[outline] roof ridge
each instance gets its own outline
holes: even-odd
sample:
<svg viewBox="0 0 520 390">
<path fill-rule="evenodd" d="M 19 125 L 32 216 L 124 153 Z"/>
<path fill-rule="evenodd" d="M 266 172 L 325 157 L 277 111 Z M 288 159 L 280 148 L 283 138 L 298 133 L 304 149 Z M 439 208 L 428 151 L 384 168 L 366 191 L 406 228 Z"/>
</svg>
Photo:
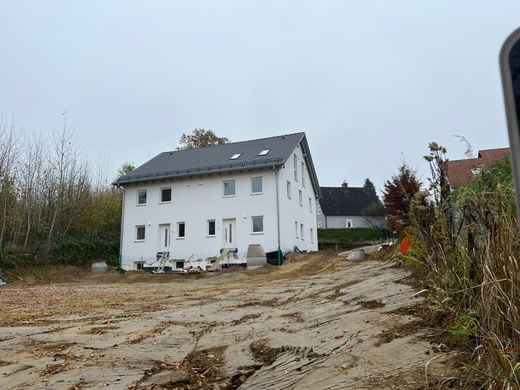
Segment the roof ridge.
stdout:
<svg viewBox="0 0 520 390">
<path fill-rule="evenodd" d="M 293 132 L 295 133 L 291 133 L 278 135 L 266 137 L 252 139 L 240 141 L 226 143 L 215 145 L 206 146 L 204 147 L 187 149 L 175 150 L 166 151 L 159 153 L 162 154 L 176 152 L 180 152 L 197 150 L 201 150 L 211 148 L 221 147 L 231 145 L 235 145 L 243 143 L 246 143 L 271 139 L 290 136 L 301 134 L 303 136 L 305 136 L 305 132 Z"/>
<path fill-rule="evenodd" d="M 509 149 L 509 147 L 499 147 L 497 148 L 493 148 L 483 149 L 479 149 L 479 152 L 485 151 L 496 150 Z"/>
</svg>

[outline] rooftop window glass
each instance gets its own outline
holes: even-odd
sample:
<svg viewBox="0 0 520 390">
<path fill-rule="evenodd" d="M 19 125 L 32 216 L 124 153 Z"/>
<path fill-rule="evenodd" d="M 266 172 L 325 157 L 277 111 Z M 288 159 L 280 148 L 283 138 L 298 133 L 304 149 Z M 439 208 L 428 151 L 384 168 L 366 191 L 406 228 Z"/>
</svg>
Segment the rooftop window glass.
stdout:
<svg viewBox="0 0 520 390">
<path fill-rule="evenodd" d="M 262 150 L 259 154 L 259 156 L 264 156 L 268 154 L 270 150 L 271 149 L 264 149 L 266 150 Z"/>
<path fill-rule="evenodd" d="M 234 154 L 229 158 L 232 159 L 238 159 L 241 155 L 243 153 L 236 153 L 238 154 Z"/>
</svg>

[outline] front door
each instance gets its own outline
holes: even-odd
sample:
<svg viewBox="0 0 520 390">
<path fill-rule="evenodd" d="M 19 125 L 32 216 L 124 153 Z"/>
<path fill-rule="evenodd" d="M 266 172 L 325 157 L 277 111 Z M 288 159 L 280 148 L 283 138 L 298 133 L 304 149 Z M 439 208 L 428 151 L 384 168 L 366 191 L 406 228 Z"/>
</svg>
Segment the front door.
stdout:
<svg viewBox="0 0 520 390">
<path fill-rule="evenodd" d="M 227 219 L 223 220 L 223 248 L 232 248 L 236 247 L 236 219 Z"/>
<path fill-rule="evenodd" d="M 170 224 L 162 224 L 160 225 L 159 226 L 159 241 L 158 252 L 169 252 L 170 250 Z"/>
</svg>

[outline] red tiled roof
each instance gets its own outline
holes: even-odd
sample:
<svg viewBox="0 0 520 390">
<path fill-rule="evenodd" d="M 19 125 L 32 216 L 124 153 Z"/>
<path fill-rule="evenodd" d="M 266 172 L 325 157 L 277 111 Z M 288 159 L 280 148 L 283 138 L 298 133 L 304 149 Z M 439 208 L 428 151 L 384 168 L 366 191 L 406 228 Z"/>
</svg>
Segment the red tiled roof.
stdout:
<svg viewBox="0 0 520 390">
<path fill-rule="evenodd" d="M 450 184 L 451 188 L 458 188 L 467 184 L 475 175 L 479 173 L 481 169 L 484 169 L 490 166 L 494 163 L 508 156 L 509 156 L 509 148 L 497 148 L 495 149 L 480 150 L 477 158 L 458 160 L 454 160 L 448 161 L 447 166 L 448 172 L 447 172 L 449 184 Z"/>
</svg>

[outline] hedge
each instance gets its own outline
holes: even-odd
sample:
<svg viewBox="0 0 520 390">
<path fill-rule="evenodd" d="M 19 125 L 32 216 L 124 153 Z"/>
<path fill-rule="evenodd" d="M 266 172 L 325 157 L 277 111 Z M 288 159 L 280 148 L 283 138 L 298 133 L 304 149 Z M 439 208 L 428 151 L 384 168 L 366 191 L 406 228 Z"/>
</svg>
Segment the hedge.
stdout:
<svg viewBox="0 0 520 390">
<path fill-rule="evenodd" d="M 105 261 L 111 265 L 117 265 L 119 250 L 119 241 L 110 241 L 95 237 L 87 239 L 79 239 L 67 237 L 62 237 L 54 240 L 41 249 L 36 253 L 31 254 L 27 253 L 0 254 L 0 270 L 11 270 L 26 267 L 46 265 L 67 265 L 82 266 L 90 263 L 94 260 L 100 259 Z"/>
<path fill-rule="evenodd" d="M 389 228 L 329 228 L 327 229 L 318 229 L 318 242 L 321 247 L 336 245 L 344 247 L 350 247 L 370 243 L 376 241 L 386 240 L 392 238 L 392 234 Z"/>
</svg>

